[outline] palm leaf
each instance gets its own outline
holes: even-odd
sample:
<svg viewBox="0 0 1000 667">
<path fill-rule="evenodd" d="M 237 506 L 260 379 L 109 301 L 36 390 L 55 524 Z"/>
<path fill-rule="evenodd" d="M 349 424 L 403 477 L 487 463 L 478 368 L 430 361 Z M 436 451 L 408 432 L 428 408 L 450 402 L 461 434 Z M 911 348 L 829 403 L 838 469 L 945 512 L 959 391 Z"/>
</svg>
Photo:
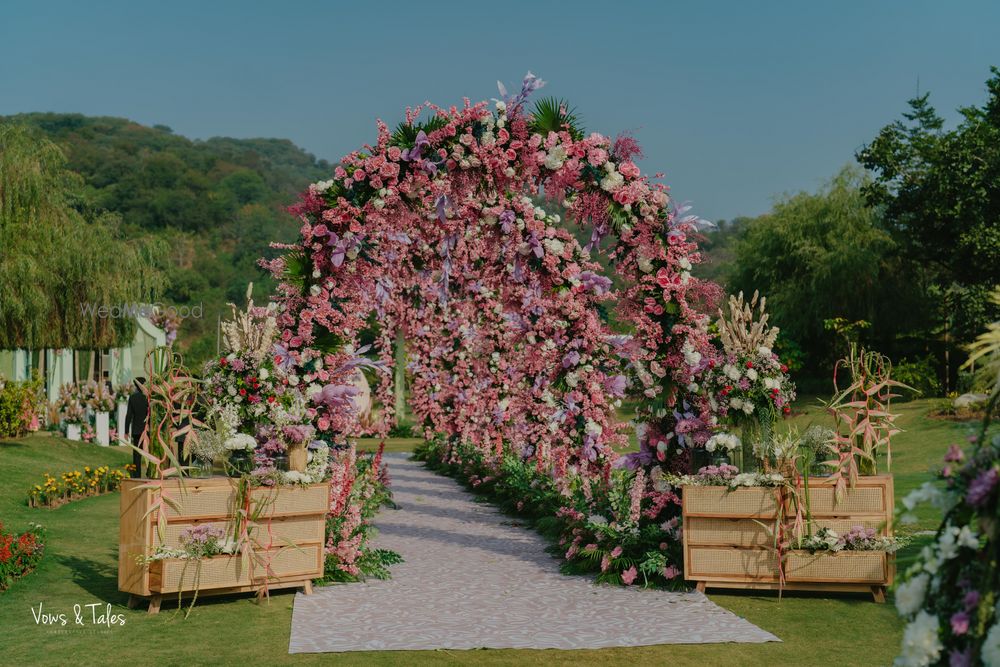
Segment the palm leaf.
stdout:
<svg viewBox="0 0 1000 667">
<path fill-rule="evenodd" d="M 529 121 L 529 129 L 534 133 L 546 135 L 550 132 L 557 132 L 568 130 L 575 141 L 583 138 L 583 131 L 579 118 L 574 108 L 570 107 L 566 101 L 552 97 L 546 97 L 537 101 Z"/>
</svg>

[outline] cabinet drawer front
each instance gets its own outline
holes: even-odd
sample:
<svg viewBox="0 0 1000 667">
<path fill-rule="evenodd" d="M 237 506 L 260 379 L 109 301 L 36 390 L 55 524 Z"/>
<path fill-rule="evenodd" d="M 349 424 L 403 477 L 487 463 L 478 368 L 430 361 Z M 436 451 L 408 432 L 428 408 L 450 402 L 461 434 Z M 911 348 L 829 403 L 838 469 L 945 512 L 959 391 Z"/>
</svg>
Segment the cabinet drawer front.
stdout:
<svg viewBox="0 0 1000 667">
<path fill-rule="evenodd" d="M 168 519 L 179 518 L 191 518 L 227 517 L 233 513 L 235 505 L 235 491 L 229 484 L 221 485 L 201 486 L 195 483 L 185 483 L 183 488 L 164 489 L 165 499 L 163 503 Z"/>
<path fill-rule="evenodd" d="M 728 578 L 758 580 L 776 580 L 778 576 L 778 562 L 774 551 L 759 549 L 718 548 L 691 546 L 689 550 L 689 567 L 688 578 L 706 579 L 717 578 Z"/>
<path fill-rule="evenodd" d="M 314 514 L 326 514 L 329 509 L 329 487 L 324 484 L 304 487 L 258 488 L 252 492 L 252 507 L 254 512 L 259 512 L 259 516 L 272 516 Z"/>
<path fill-rule="evenodd" d="M 311 516 L 266 519 L 250 524 L 250 536 L 260 548 L 277 548 L 292 544 L 309 543 L 322 543 L 325 538 L 325 517 Z M 160 533 L 155 523 L 151 526 L 154 548 L 162 545 L 176 549 L 184 548 L 180 536 L 186 531 L 197 526 L 208 525 L 221 532 L 224 537 L 232 537 L 233 524 L 223 520 L 195 520 L 169 523 L 163 532 L 161 542 Z"/>
<path fill-rule="evenodd" d="M 251 581 L 247 560 L 241 556 L 220 556 L 200 560 L 166 559 L 158 562 L 150 569 L 154 582 L 158 579 L 158 592 L 167 593 L 182 591 L 205 590 L 249 585 Z"/>
<path fill-rule="evenodd" d="M 888 571 L 886 554 L 882 552 L 843 552 L 835 554 L 799 552 L 794 551 L 789 553 L 785 563 L 785 575 L 788 582 L 800 581 L 880 584 L 887 583 Z"/>
<path fill-rule="evenodd" d="M 321 545 L 308 545 L 296 547 L 292 546 L 253 553 L 254 562 L 253 581 L 290 577 L 317 578 L 323 575 L 323 554 Z"/>
<path fill-rule="evenodd" d="M 688 486 L 683 489 L 684 514 L 694 516 L 722 516 L 772 518 L 777 515 L 778 505 L 777 492 L 773 489 L 764 487 L 731 489 L 724 487 Z"/>
<path fill-rule="evenodd" d="M 886 501 L 884 488 L 877 486 L 858 486 L 852 489 L 848 489 L 845 496 L 841 502 L 836 501 L 834 488 L 809 488 L 809 508 L 813 515 L 879 514 L 886 514 Z"/>
<path fill-rule="evenodd" d="M 315 543 L 322 543 L 325 539 L 325 517 L 315 516 L 277 518 L 252 523 L 250 534 L 255 543 L 263 547 L 277 548 L 292 544 Z"/>
<path fill-rule="evenodd" d="M 768 519 L 738 519 L 695 517 L 689 517 L 684 526 L 684 538 L 691 545 L 718 545 L 748 547 L 753 546 L 762 547 L 775 546 L 775 521 Z"/>
</svg>

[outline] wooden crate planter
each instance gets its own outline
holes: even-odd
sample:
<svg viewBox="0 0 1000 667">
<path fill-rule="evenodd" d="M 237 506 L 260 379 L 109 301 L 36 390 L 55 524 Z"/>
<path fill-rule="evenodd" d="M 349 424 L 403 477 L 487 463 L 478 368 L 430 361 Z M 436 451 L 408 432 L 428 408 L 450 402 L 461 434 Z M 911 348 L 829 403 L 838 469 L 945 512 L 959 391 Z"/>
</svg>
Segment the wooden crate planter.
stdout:
<svg viewBox="0 0 1000 667">
<path fill-rule="evenodd" d="M 222 555 L 197 561 L 167 559 L 155 561 L 146 566 L 137 563 L 137 556 L 151 556 L 160 545 L 178 549 L 182 531 L 207 523 L 227 534 L 231 532 L 237 499 L 236 480 L 222 477 L 205 479 L 185 479 L 182 487 L 179 480 L 167 480 L 162 486 L 176 507 L 166 504 L 162 508 L 167 520 L 166 528 L 158 531 L 156 511 L 147 515 L 156 491 L 142 488 L 149 480 L 126 480 L 121 483 L 118 590 L 130 593 L 130 608 L 142 598 L 150 599 L 150 613 L 157 613 L 163 594 L 192 594 L 196 586 L 200 595 L 256 591 L 266 585 L 270 589 L 302 587 L 310 594 L 312 580 L 323 575 L 325 526 L 329 500 L 329 484 L 254 489 L 251 493 L 251 510 L 256 516 L 247 529 L 253 542 L 252 554 Z"/>
<path fill-rule="evenodd" d="M 891 585 L 894 574 L 894 558 L 883 552 L 850 552 L 809 554 L 803 551 L 790 551 L 784 555 L 785 584 L 781 585 L 776 540 L 782 497 L 777 489 L 759 487 L 731 489 L 724 487 L 688 486 L 683 489 L 683 538 L 685 579 L 696 582 L 699 591 L 708 588 L 736 588 L 871 592 L 877 601 L 884 601 L 885 587 Z M 861 477 L 840 503 L 836 501 L 832 479 L 814 478 L 809 481 L 809 504 L 813 531 L 825 527 L 843 534 L 858 525 L 875 529 L 885 535 L 892 535 L 893 487 L 891 476 Z M 785 498 L 786 521 L 794 512 L 790 498 Z"/>
</svg>

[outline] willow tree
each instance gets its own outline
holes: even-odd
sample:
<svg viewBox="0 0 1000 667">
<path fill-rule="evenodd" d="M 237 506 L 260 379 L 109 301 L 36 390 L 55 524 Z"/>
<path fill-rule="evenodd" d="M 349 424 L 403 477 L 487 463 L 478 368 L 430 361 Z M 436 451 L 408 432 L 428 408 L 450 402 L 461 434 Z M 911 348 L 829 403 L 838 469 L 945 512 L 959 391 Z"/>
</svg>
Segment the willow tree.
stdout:
<svg viewBox="0 0 1000 667">
<path fill-rule="evenodd" d="M 108 214 L 86 217 L 74 207 L 82 190 L 81 178 L 66 168 L 66 157 L 58 146 L 21 125 L 0 124 L 0 349 L 33 349 L 58 348 L 97 349 L 127 345 L 135 334 L 132 318 L 101 317 L 98 307 L 152 301 L 164 281 L 159 259 L 163 255 L 159 244 L 149 239 L 125 239 L 118 219 Z"/>
</svg>

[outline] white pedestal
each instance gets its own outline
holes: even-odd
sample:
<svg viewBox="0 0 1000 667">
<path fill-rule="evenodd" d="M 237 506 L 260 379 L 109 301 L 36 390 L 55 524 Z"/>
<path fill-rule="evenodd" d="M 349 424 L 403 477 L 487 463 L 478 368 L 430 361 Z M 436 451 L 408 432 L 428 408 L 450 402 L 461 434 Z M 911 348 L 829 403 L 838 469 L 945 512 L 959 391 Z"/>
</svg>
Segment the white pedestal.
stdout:
<svg viewBox="0 0 1000 667">
<path fill-rule="evenodd" d="M 67 424 L 66 431 L 66 439 L 71 440 L 77 441 L 81 440 L 81 426 L 78 424 Z"/>
<path fill-rule="evenodd" d="M 110 442 L 109 431 L 109 412 L 100 411 L 95 413 L 95 420 L 96 442 L 102 446 L 109 446 Z"/>
<path fill-rule="evenodd" d="M 125 424 L 127 412 L 127 403 L 123 401 L 117 403 L 117 432 L 118 444 L 126 446 L 129 441 L 128 434 L 125 433 Z"/>
</svg>

